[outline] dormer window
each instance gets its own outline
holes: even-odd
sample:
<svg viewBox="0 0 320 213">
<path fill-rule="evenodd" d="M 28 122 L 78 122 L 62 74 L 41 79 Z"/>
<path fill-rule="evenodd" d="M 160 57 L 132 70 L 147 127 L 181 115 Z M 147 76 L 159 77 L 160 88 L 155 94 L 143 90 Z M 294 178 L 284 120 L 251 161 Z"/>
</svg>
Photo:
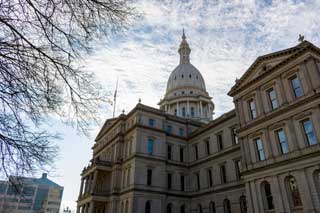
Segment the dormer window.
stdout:
<svg viewBox="0 0 320 213">
<path fill-rule="evenodd" d="M 181 78 L 184 78 L 184 75 L 182 75 Z"/>
<path fill-rule="evenodd" d="M 176 80 L 176 76 L 175 75 L 174 80 Z"/>
<path fill-rule="evenodd" d="M 190 94 L 193 94 L 193 91 L 190 91 Z"/>
<path fill-rule="evenodd" d="M 189 74 L 189 78 L 192 78 L 192 76 L 193 75 Z"/>
<path fill-rule="evenodd" d="M 186 92 L 182 91 L 182 95 L 183 94 Z"/>
<path fill-rule="evenodd" d="M 198 76 L 196 76 L 196 79 L 198 79 Z"/>
</svg>

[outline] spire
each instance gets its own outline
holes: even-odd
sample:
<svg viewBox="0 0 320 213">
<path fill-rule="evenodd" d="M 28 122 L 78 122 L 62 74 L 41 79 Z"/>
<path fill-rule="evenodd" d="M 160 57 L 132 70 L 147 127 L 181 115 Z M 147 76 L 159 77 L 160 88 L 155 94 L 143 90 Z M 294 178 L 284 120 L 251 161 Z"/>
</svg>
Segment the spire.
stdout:
<svg viewBox="0 0 320 213">
<path fill-rule="evenodd" d="M 186 40 L 185 32 L 183 28 L 182 33 L 182 40 L 179 48 L 178 51 L 180 55 L 180 64 L 186 64 L 190 63 L 190 54 L 191 50 Z"/>
</svg>

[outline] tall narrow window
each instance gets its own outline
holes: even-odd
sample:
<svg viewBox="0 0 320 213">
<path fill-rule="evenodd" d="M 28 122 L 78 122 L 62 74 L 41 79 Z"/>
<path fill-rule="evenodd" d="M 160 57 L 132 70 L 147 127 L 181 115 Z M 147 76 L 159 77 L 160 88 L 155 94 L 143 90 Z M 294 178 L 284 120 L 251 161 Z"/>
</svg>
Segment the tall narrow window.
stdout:
<svg viewBox="0 0 320 213">
<path fill-rule="evenodd" d="M 198 213 L 202 213 L 203 211 L 202 212 L 202 208 L 201 204 L 198 204 Z"/>
<path fill-rule="evenodd" d="M 216 209 L 215 204 L 214 202 L 210 202 L 209 206 L 209 210 L 211 210 L 208 212 L 212 213 L 216 213 Z"/>
<path fill-rule="evenodd" d="M 186 110 L 184 106 L 182 109 L 182 117 L 186 117 Z"/>
<path fill-rule="evenodd" d="M 152 169 L 148 169 L 147 172 L 147 185 L 149 185 L 149 187 L 152 183 Z"/>
<path fill-rule="evenodd" d="M 265 160 L 264 150 L 263 147 L 262 140 L 260 138 L 256 138 L 258 139 L 255 139 L 256 148 L 257 150 L 258 158 L 260 161 Z"/>
<path fill-rule="evenodd" d="M 232 128 L 231 133 L 232 131 L 232 140 L 233 144 L 238 144 L 238 141 L 237 132 L 236 128 Z"/>
<path fill-rule="evenodd" d="M 185 213 L 185 205 L 181 205 L 180 209 L 180 213 Z"/>
<path fill-rule="evenodd" d="M 172 158 L 172 145 L 167 145 L 167 156 L 168 160 L 171 160 Z"/>
<path fill-rule="evenodd" d="M 217 134 L 217 138 L 218 148 L 219 151 L 223 150 L 223 145 L 222 134 Z"/>
<path fill-rule="evenodd" d="M 251 99 L 248 103 L 250 115 L 251 117 L 251 119 L 255 119 L 257 117 L 257 113 L 255 103 L 253 99 Z"/>
<path fill-rule="evenodd" d="M 174 109 L 174 115 L 177 116 L 177 109 Z"/>
<path fill-rule="evenodd" d="M 281 130 L 276 131 L 276 135 L 277 135 L 278 142 L 280 146 L 281 153 L 284 154 L 288 153 L 289 149 L 288 151 L 288 144 L 286 139 L 285 134 L 283 129 L 279 129 Z"/>
<path fill-rule="evenodd" d="M 225 165 L 221 165 L 220 168 L 221 183 L 223 184 L 227 182 L 226 179 L 226 172 Z"/>
<path fill-rule="evenodd" d="M 184 136 L 184 129 L 183 128 L 179 128 L 179 134 L 180 136 Z"/>
<path fill-rule="evenodd" d="M 198 149 L 197 144 L 193 146 L 194 148 L 195 160 L 198 160 Z"/>
<path fill-rule="evenodd" d="M 200 190 L 200 176 L 198 172 L 196 175 L 197 187 L 197 189 Z"/>
<path fill-rule="evenodd" d="M 210 155 L 210 146 L 208 138 L 206 141 L 205 139 L 206 151 L 207 155 Z"/>
<path fill-rule="evenodd" d="M 155 123 L 155 120 L 150 118 L 149 121 L 149 125 L 150 127 L 154 127 Z"/>
<path fill-rule="evenodd" d="M 166 132 L 170 134 L 172 133 L 172 126 L 171 125 L 167 125 Z"/>
<path fill-rule="evenodd" d="M 148 139 L 148 154 L 151 155 L 153 154 L 153 145 L 154 141 L 152 139 Z"/>
<path fill-rule="evenodd" d="M 167 205 L 167 213 L 172 213 L 172 204 L 171 203 Z"/>
<path fill-rule="evenodd" d="M 191 117 L 193 118 L 195 115 L 194 107 L 191 107 L 190 112 L 191 110 Z"/>
<path fill-rule="evenodd" d="M 278 109 L 278 103 L 275 90 L 272 88 L 267 91 L 270 103 L 272 110 L 276 109 L 277 107 Z"/>
<path fill-rule="evenodd" d="M 310 119 L 309 119 L 302 121 L 303 128 L 305 137 L 309 145 L 312 145 L 317 144 L 317 143 L 313 129 L 312 123 L 311 123 Z"/>
<path fill-rule="evenodd" d="M 302 91 L 299 80 L 296 74 L 295 76 L 293 76 L 290 80 L 291 86 L 294 94 L 296 98 L 297 98 L 301 96 L 302 96 Z"/>
<path fill-rule="evenodd" d="M 241 168 L 241 161 L 239 160 L 237 160 L 233 163 L 235 163 L 235 167 L 237 180 L 240 180 L 241 176 L 240 172 Z"/>
<path fill-rule="evenodd" d="M 184 160 L 184 148 L 182 147 L 180 147 L 180 162 L 183 162 Z"/>
<path fill-rule="evenodd" d="M 262 190 L 264 193 L 264 202 L 265 210 L 270 210 L 274 209 L 273 198 L 271 190 L 271 188 L 270 184 L 266 181 L 264 181 L 261 186 L 262 186 Z"/>
<path fill-rule="evenodd" d="M 145 205 L 145 213 L 151 213 L 151 201 L 147 201 Z"/>
<path fill-rule="evenodd" d="M 180 187 L 181 191 L 184 191 L 185 187 L 185 179 L 184 175 L 181 175 L 180 178 Z"/>
<path fill-rule="evenodd" d="M 168 189 L 171 189 L 172 187 L 172 175 L 173 174 L 169 173 L 167 175 L 167 185 Z"/>
<path fill-rule="evenodd" d="M 287 176 L 287 182 L 288 188 L 291 200 L 291 203 L 293 207 L 302 206 L 302 203 L 298 187 L 297 183 L 294 177 L 293 176 L 289 176 L 288 178 Z"/>
<path fill-rule="evenodd" d="M 208 176 L 208 183 L 209 187 L 212 187 L 213 185 L 213 181 L 212 170 L 210 169 L 207 170 Z"/>
<path fill-rule="evenodd" d="M 226 198 L 223 202 L 223 205 L 224 213 L 231 213 L 231 208 L 230 201 L 227 199 Z"/>
<path fill-rule="evenodd" d="M 243 194 L 242 197 L 241 195 L 239 199 L 240 205 L 240 212 L 243 213 L 247 213 L 247 208 L 248 210 L 247 205 L 246 198 Z"/>
</svg>

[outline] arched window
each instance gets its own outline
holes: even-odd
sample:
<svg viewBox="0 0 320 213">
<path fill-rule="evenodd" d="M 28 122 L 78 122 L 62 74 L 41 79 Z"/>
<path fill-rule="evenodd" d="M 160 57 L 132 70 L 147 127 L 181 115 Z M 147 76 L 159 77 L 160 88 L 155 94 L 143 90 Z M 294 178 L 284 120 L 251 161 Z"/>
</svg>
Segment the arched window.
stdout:
<svg viewBox="0 0 320 213">
<path fill-rule="evenodd" d="M 320 170 L 316 170 L 313 174 L 314 181 L 315 183 L 316 191 L 318 194 L 320 200 Z"/>
<path fill-rule="evenodd" d="M 129 211 L 129 203 L 130 202 L 126 201 L 125 209 L 125 213 L 128 213 Z"/>
<path fill-rule="evenodd" d="M 191 117 L 194 117 L 195 114 L 194 107 L 191 107 L 191 111 L 190 109 L 191 113 L 190 111 Z"/>
<path fill-rule="evenodd" d="M 227 199 L 226 198 L 223 202 L 224 213 L 231 213 L 231 208 L 230 201 Z"/>
<path fill-rule="evenodd" d="M 145 213 L 151 213 L 151 201 L 147 201 L 145 205 Z"/>
<path fill-rule="evenodd" d="M 201 204 L 198 204 L 198 213 L 202 213 L 203 211 L 202 212 L 202 208 Z"/>
<path fill-rule="evenodd" d="M 261 185 L 262 191 L 264 194 L 263 193 L 263 198 L 264 206 L 265 210 L 270 210 L 274 209 L 273 198 L 271 190 L 271 188 L 270 184 L 266 181 L 263 181 Z"/>
<path fill-rule="evenodd" d="M 241 213 L 247 213 L 247 205 L 246 198 L 243 194 L 241 197 L 240 195 L 239 201 L 240 205 L 240 209 Z"/>
<path fill-rule="evenodd" d="M 185 213 L 185 205 L 181 205 L 180 209 L 180 213 Z"/>
<path fill-rule="evenodd" d="M 186 115 L 186 110 L 184 106 L 182 109 L 182 116 L 185 117 Z"/>
<path fill-rule="evenodd" d="M 286 182 L 288 189 L 289 196 L 290 200 L 290 203 L 292 207 L 302 206 L 302 203 L 298 187 L 297 183 L 294 177 L 292 176 L 290 176 L 286 178 Z"/>
<path fill-rule="evenodd" d="M 209 209 L 210 213 L 216 213 L 215 204 L 214 202 L 210 202 L 209 207 Z"/>
<path fill-rule="evenodd" d="M 172 213 L 172 208 L 173 208 L 171 203 L 170 202 L 167 206 L 167 213 Z"/>
</svg>

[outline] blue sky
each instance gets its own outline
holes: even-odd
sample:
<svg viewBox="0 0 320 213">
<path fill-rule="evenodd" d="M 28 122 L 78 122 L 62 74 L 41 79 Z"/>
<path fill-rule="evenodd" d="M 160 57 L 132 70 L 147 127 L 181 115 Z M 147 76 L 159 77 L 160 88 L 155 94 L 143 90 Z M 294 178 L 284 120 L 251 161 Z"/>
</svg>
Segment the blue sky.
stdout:
<svg viewBox="0 0 320 213">
<path fill-rule="evenodd" d="M 302 1 L 294 0 L 287 1 L 255 0 L 225 0 L 204 0 L 186 1 L 173 0 L 169 1 L 135 0 L 136 9 L 142 13 L 141 17 L 134 21 L 123 35 L 112 35 L 104 40 L 96 43 L 91 54 L 87 56 L 85 61 L 79 62 L 89 71 L 95 73 L 98 79 L 106 90 L 110 91 L 111 100 L 117 77 L 119 77 L 119 88 L 116 114 L 120 114 L 123 109 L 127 112 L 137 104 L 139 97 L 143 103 L 155 107 L 164 93 L 168 77 L 179 61 L 177 50 L 181 40 L 182 27 L 186 32 L 187 40 L 191 48 L 191 63 L 199 69 L 205 80 L 208 91 L 214 100 L 216 117 L 233 108 L 232 99 L 226 95 L 236 79 L 240 77 L 258 56 L 282 49 L 291 47 L 298 44 L 298 35 L 303 34 L 305 38 L 320 47 L 320 0 L 306 0 Z M 75 208 L 80 182 L 80 174 L 82 169 L 88 162 L 91 156 L 91 148 L 94 142 L 94 137 L 100 127 L 95 128 L 89 138 L 78 134 L 74 129 L 60 125 L 56 129 L 62 133 L 65 138 L 58 142 L 61 152 L 56 164 L 56 171 L 49 174 L 51 178 L 65 187 L 63 206 L 69 205 L 70 207 Z M 101 109 L 101 122 L 112 115 L 112 106 Z"/>
</svg>

